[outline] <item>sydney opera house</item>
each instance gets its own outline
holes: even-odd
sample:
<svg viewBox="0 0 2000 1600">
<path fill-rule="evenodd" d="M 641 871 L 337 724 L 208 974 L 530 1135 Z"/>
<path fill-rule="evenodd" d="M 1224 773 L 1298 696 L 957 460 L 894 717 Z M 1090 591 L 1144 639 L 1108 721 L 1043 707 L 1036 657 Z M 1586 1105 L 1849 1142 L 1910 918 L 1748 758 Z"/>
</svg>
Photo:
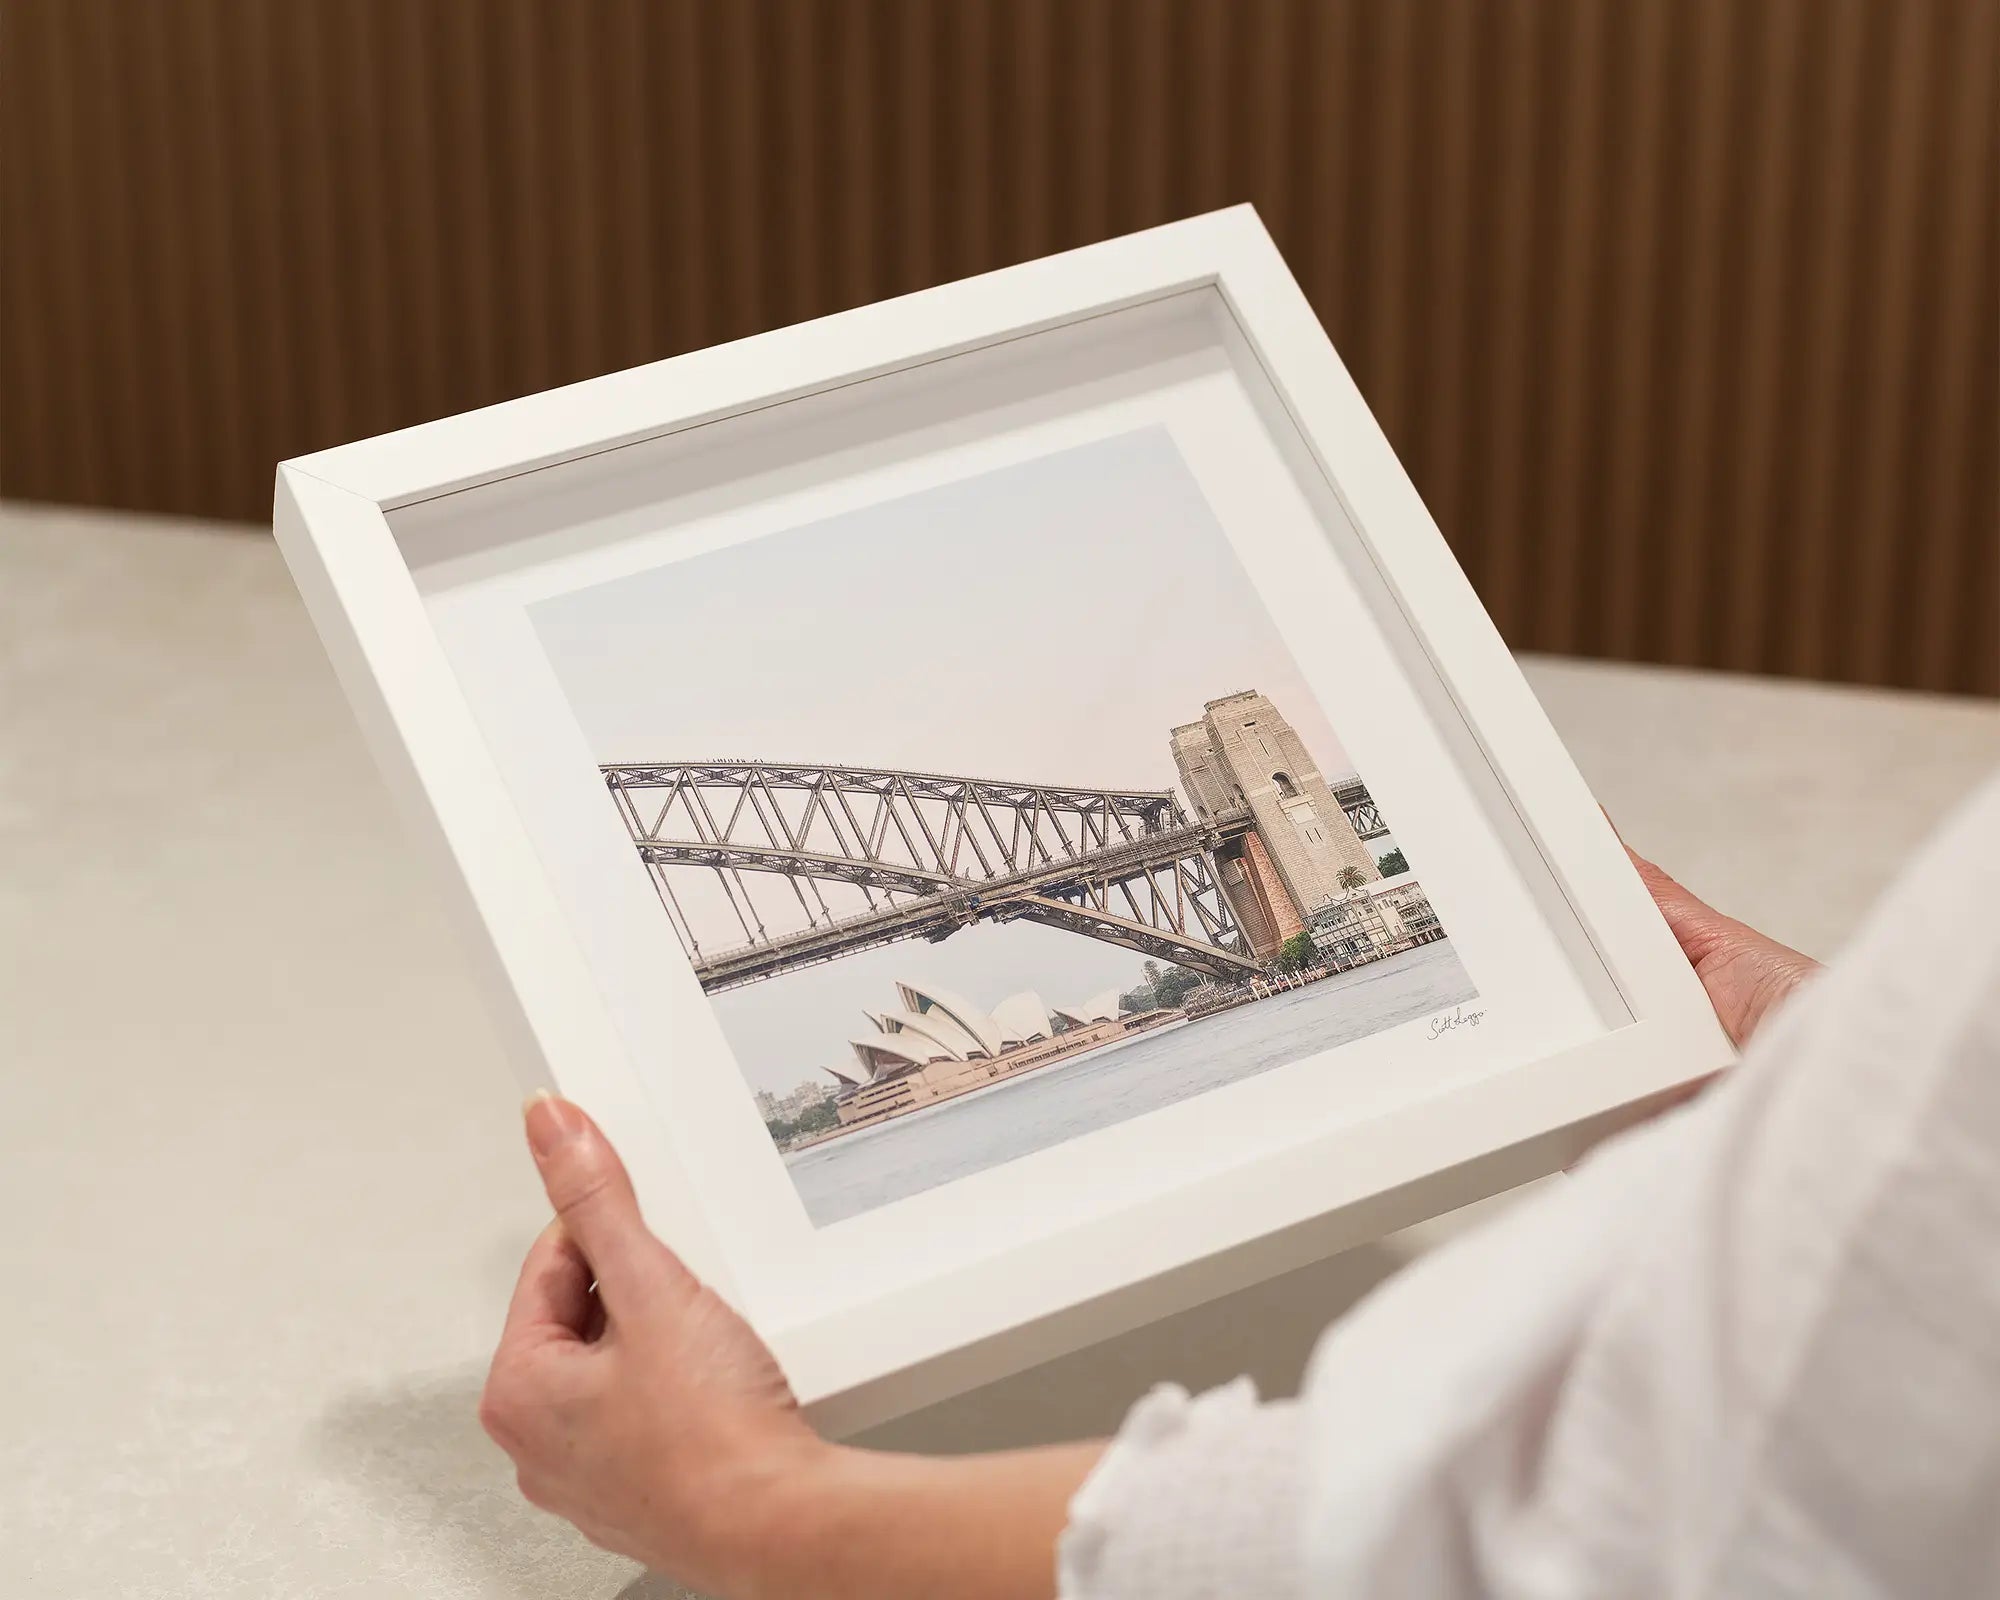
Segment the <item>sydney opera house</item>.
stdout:
<svg viewBox="0 0 2000 1600">
<path fill-rule="evenodd" d="M 1173 1018 L 1166 1011 L 1121 1017 L 1119 994 L 1112 989 L 1074 1006 L 1048 1007 L 1032 990 L 1011 995 L 988 1012 L 945 990 L 899 981 L 896 1008 L 865 1014 L 871 1030 L 850 1041 L 854 1065 L 827 1069 L 838 1082 L 837 1111 L 843 1128 L 876 1122 L 1093 1049 Z"/>
</svg>

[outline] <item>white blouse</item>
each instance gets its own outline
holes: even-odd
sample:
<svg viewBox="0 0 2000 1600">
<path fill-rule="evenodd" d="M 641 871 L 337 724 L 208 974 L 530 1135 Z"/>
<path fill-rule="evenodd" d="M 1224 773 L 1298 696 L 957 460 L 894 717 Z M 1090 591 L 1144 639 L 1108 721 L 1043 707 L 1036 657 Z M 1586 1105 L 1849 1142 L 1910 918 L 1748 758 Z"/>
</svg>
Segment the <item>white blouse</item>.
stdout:
<svg viewBox="0 0 2000 1600">
<path fill-rule="evenodd" d="M 1766 1020 L 1738 1069 L 1687 1105 L 1602 1147 L 1569 1180 L 1404 1271 L 1323 1337 L 1299 1401 L 1259 1406 L 1245 1383 L 1194 1400 L 1167 1388 L 1142 1401 L 1074 1503 L 1058 1561 L 1065 1600 L 1289 1600 L 1296 1596 L 1617 1600 L 1617 1596 L 2000 1599 L 2000 782 L 1990 782 L 1927 847 L 1836 963 Z"/>
</svg>

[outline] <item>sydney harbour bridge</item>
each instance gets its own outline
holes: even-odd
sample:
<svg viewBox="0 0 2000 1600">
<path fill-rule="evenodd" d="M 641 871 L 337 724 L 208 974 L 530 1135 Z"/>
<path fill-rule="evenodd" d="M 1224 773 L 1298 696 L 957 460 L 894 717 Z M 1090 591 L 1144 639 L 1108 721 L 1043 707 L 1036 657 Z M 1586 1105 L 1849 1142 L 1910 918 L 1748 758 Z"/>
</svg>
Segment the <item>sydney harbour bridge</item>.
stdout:
<svg viewBox="0 0 2000 1600">
<path fill-rule="evenodd" d="M 1096 938 L 1224 979 L 1259 970 L 1221 886 L 1218 861 L 1257 826 L 1247 806 L 1193 818 L 1169 791 L 1120 791 L 882 769 L 732 759 L 603 766 L 603 776 L 704 990 L 718 992 L 903 939 L 938 940 L 974 923 L 1022 919 Z M 1387 832 L 1365 787 L 1349 778 L 1331 790 L 1358 839 L 1376 839 Z M 695 929 L 731 915 L 720 940 Z M 699 895 L 698 918 L 687 910 L 691 889 Z"/>
</svg>

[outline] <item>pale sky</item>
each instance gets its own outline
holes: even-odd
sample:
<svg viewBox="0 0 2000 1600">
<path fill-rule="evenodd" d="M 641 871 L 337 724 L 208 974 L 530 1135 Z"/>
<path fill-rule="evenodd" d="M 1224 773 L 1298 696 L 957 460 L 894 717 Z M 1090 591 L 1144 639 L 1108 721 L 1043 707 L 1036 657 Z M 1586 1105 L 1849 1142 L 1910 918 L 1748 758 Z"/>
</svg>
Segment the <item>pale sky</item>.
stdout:
<svg viewBox="0 0 2000 1600">
<path fill-rule="evenodd" d="M 1178 789 L 1168 732 L 1200 717 L 1204 703 L 1242 689 L 1262 690 L 1292 722 L 1330 780 L 1352 768 L 1166 431 L 1154 428 L 1062 452 L 545 601 L 532 610 L 538 633 L 598 758 L 605 762 L 677 761 L 719 756 L 886 767 L 1079 787 Z M 1054 1005 L 1139 981 L 1141 956 L 1080 936 L 1016 922 L 966 930 L 937 945 L 911 940 L 715 997 L 717 1013 L 751 1084 L 783 1092 L 822 1067 L 853 1062 L 843 1041 L 867 1026 L 860 1012 L 891 1005 L 896 977 L 937 984 L 985 1007 L 1024 987 Z M 711 949 L 742 941 L 709 918 L 728 911 L 683 872 L 674 883 Z M 783 880 L 768 878 L 769 927 L 803 925 Z"/>
</svg>

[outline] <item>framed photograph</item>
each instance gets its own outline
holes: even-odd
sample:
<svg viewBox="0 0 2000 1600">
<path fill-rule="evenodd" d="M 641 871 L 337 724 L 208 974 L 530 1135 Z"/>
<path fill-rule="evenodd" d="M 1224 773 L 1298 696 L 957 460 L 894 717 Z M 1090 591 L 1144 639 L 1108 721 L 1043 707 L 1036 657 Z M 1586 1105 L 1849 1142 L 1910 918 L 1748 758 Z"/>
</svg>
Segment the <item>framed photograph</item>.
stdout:
<svg viewBox="0 0 2000 1600">
<path fill-rule="evenodd" d="M 767 1337 L 818 1423 L 846 1432 L 1543 1173 L 1730 1055 L 1703 993 L 1254 213 L 1241 207 L 283 464 L 276 528 L 318 628 L 482 958 L 527 1084 L 553 1086 L 591 1109 L 626 1153 L 651 1223 Z"/>
</svg>

